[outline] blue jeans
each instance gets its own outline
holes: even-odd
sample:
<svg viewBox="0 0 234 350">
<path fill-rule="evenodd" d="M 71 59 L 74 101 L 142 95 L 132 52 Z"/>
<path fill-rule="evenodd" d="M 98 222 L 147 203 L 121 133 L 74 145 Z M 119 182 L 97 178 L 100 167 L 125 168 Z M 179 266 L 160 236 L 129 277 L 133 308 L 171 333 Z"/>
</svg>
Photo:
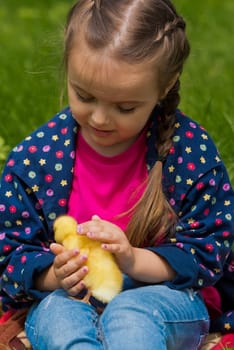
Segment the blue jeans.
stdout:
<svg viewBox="0 0 234 350">
<path fill-rule="evenodd" d="M 204 338 L 207 334 L 209 329 L 209 319 L 206 308 L 200 295 L 192 290 L 179 291 L 171 289 L 164 285 L 150 285 L 124 290 L 107 305 L 103 313 L 99 315 L 95 307 L 70 297 L 62 290 L 56 290 L 40 302 L 33 305 L 28 315 L 25 326 L 27 335 L 32 345 L 34 350 L 143 350 L 192 350 L 199 349 Z"/>
</svg>

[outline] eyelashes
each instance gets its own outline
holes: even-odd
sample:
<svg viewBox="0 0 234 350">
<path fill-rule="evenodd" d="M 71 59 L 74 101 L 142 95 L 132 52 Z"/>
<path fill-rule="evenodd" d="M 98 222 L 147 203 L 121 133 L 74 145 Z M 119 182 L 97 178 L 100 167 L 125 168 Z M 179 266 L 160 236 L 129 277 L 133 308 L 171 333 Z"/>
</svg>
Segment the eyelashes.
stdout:
<svg viewBox="0 0 234 350">
<path fill-rule="evenodd" d="M 77 91 L 75 91 L 76 97 L 83 103 L 91 103 L 96 101 L 95 97 L 91 96 L 85 96 L 81 94 Z M 135 111 L 136 107 L 124 107 L 122 106 L 117 104 L 116 107 L 120 113 L 127 114 L 133 113 Z"/>
<path fill-rule="evenodd" d="M 85 96 L 81 95 L 78 91 L 75 91 L 75 93 L 77 97 L 81 102 L 88 103 L 93 102 L 95 100 L 94 97 L 90 96 Z"/>
</svg>

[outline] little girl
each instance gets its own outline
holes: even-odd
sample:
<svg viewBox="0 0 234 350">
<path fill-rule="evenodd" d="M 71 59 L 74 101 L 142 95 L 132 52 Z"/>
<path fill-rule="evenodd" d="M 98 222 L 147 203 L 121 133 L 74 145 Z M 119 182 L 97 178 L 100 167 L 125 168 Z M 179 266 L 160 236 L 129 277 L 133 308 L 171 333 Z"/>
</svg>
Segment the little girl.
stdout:
<svg viewBox="0 0 234 350">
<path fill-rule="evenodd" d="M 1 294 L 5 310 L 30 306 L 25 326 L 27 335 L 34 349 L 65 350 L 133 350 L 191 350 L 199 349 L 209 329 L 223 332 L 234 331 L 234 314 L 229 309 L 234 303 L 233 294 L 234 258 L 231 250 L 234 228 L 234 194 L 224 165 L 210 137 L 202 127 L 178 110 L 179 98 L 179 80 L 185 62 L 189 54 L 189 45 L 185 32 L 185 23 L 169 0 L 79 0 L 70 11 L 66 25 L 64 60 L 67 77 L 69 106 L 19 144 L 10 154 L 1 181 L 0 204 Z M 114 256 L 124 276 L 123 290 L 107 305 L 102 305 L 102 313 L 92 297 L 87 304 L 78 298 L 86 292 L 84 277 L 89 273 L 86 262 L 89 257 L 75 249 L 69 250 L 54 242 L 53 221 L 63 213 L 71 214 L 79 224 L 77 233 L 102 242 L 102 249 L 110 251 Z M 222 297 L 222 306 L 218 299 L 212 298 L 213 294 Z"/>
</svg>

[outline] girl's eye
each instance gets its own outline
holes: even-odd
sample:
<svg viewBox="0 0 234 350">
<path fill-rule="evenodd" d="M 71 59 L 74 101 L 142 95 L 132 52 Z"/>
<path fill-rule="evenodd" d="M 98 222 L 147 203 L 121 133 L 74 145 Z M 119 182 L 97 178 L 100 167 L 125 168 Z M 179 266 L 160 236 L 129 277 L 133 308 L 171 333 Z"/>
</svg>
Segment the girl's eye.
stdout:
<svg viewBox="0 0 234 350">
<path fill-rule="evenodd" d="M 82 93 L 79 91 L 75 90 L 76 97 L 82 102 L 85 103 L 89 103 L 94 101 L 95 99 L 96 98 L 90 95 L 86 95 Z M 124 114 L 135 112 L 133 111 L 137 108 L 135 107 L 124 107 L 119 105 L 117 107 L 121 114 L 122 113 L 126 113 Z"/>
<path fill-rule="evenodd" d="M 77 91 L 75 92 L 78 99 L 83 102 L 86 103 L 92 102 L 94 98 L 91 96 L 85 96 L 81 94 Z"/>
<path fill-rule="evenodd" d="M 125 114 L 134 112 L 135 108 L 136 107 L 127 107 L 129 108 L 125 107 L 118 106 L 119 111 L 122 113 L 127 113 Z"/>
</svg>

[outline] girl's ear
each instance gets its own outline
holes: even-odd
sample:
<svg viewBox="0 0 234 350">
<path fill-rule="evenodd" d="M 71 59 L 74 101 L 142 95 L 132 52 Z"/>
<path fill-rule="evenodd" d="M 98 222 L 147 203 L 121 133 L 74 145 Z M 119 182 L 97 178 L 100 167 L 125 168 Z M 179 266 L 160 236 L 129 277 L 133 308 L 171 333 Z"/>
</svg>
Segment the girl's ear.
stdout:
<svg viewBox="0 0 234 350">
<path fill-rule="evenodd" d="M 176 82 L 179 78 L 180 74 L 178 72 L 170 81 L 166 87 L 163 94 L 162 95 L 160 99 L 161 100 L 162 100 L 166 97 L 168 93 L 172 88 L 175 84 Z"/>
</svg>

